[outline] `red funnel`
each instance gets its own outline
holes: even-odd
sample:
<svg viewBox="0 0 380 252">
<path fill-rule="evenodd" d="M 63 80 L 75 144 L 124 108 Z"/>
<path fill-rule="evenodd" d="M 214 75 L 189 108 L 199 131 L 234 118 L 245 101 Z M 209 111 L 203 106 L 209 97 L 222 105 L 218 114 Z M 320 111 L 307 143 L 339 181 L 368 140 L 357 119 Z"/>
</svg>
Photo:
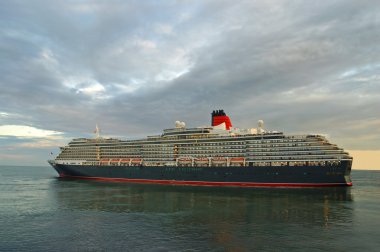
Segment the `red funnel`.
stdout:
<svg viewBox="0 0 380 252">
<path fill-rule="evenodd" d="M 228 130 L 230 130 L 232 126 L 231 120 L 230 119 L 225 113 L 223 110 L 217 110 L 212 112 L 212 126 L 217 126 L 223 123 L 225 123 L 227 131 Z"/>
</svg>

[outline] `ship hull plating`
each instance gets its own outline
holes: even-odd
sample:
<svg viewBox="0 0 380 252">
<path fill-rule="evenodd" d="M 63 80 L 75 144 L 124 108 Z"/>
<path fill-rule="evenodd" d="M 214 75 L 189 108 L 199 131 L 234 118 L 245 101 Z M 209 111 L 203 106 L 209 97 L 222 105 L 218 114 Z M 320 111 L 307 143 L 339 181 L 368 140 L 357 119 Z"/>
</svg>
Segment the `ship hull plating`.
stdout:
<svg viewBox="0 0 380 252">
<path fill-rule="evenodd" d="M 249 167 L 245 166 L 227 167 L 197 167 L 149 166 L 100 166 L 60 164 L 53 163 L 52 165 L 61 177 L 123 182 L 142 183 L 173 184 L 205 186 L 236 186 L 240 187 L 269 186 L 296 186 L 300 187 L 305 186 L 352 186 L 350 177 L 351 165 L 351 161 L 342 161 L 339 165 L 327 166 L 265 166 Z"/>
</svg>

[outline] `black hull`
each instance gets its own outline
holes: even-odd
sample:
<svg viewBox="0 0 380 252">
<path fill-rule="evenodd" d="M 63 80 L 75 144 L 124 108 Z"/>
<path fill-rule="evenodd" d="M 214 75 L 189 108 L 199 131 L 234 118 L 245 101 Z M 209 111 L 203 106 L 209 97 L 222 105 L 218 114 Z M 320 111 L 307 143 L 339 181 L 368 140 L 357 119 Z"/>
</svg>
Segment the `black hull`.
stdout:
<svg viewBox="0 0 380 252">
<path fill-rule="evenodd" d="M 99 166 L 59 164 L 51 163 L 61 177 L 68 177 L 84 179 L 89 179 L 141 183 L 175 184 L 194 185 L 221 186 L 352 186 L 350 177 L 351 167 L 351 161 L 342 161 L 339 165 L 329 166 L 271 166 L 249 167 L 180 167 L 160 166 L 156 167 L 150 166 Z"/>
</svg>

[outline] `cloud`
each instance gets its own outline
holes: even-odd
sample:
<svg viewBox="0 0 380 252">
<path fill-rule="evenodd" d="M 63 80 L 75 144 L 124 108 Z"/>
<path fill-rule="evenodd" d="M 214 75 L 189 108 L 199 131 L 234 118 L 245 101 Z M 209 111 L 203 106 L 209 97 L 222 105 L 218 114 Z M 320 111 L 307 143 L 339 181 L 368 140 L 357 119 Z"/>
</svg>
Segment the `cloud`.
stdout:
<svg viewBox="0 0 380 252">
<path fill-rule="evenodd" d="M 60 132 L 40 129 L 34 127 L 22 125 L 1 125 L 0 128 L 0 136 L 12 136 L 16 137 L 39 138 L 50 137 L 56 135 L 60 135 L 64 133 Z"/>
<path fill-rule="evenodd" d="M 159 34 L 164 34 L 168 35 L 172 34 L 173 30 L 173 27 L 169 24 L 157 24 L 155 27 L 155 32 Z"/>
<path fill-rule="evenodd" d="M 12 147 L 17 148 L 26 148 L 47 149 L 57 147 L 65 144 L 63 140 L 62 142 L 62 139 L 46 139 L 40 140 L 42 139 L 37 139 L 31 142 L 25 142 L 17 144 Z M 65 140 L 67 141 L 66 138 Z"/>
<path fill-rule="evenodd" d="M 144 40 L 138 39 L 140 40 L 135 41 L 137 47 L 141 49 L 144 52 L 148 52 L 148 51 L 156 49 L 157 47 L 156 43 L 152 41 L 148 40 Z"/>
<path fill-rule="evenodd" d="M 4 112 L 0 112 L 0 117 L 4 117 L 4 118 L 9 116 L 9 113 Z"/>
<path fill-rule="evenodd" d="M 380 96 L 379 76 L 380 52 L 379 14 L 380 4 L 369 1 L 332 0 L 327 3 L 283 1 L 240 1 L 238 5 L 229 1 L 168 1 L 163 3 L 131 1 L 73 1 L 52 3 L 45 0 L 29 2 L 8 1 L 0 3 L 0 124 L 5 125 L 38 125 L 37 129 L 47 129 L 73 136 L 87 136 L 97 122 L 106 134 L 129 137 L 160 133 L 161 129 L 169 127 L 177 120 L 186 121 L 189 126 L 204 125 L 209 122 L 209 113 L 215 109 L 224 109 L 231 117 L 235 126 L 253 127 L 259 119 L 264 119 L 268 128 L 288 132 L 319 132 L 328 134 L 333 141 L 344 147 L 354 149 L 380 149 L 377 124 L 367 124 L 379 118 Z M 351 125 L 363 125 L 364 130 L 359 130 Z"/>
</svg>

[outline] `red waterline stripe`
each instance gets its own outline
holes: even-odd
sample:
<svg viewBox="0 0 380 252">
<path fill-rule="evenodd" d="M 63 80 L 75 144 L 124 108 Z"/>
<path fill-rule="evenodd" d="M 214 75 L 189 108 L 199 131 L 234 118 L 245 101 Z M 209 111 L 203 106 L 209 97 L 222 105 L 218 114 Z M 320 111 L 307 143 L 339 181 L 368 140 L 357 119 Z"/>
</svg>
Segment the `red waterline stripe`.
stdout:
<svg viewBox="0 0 380 252">
<path fill-rule="evenodd" d="M 219 182 L 197 181 L 189 181 L 167 180 L 161 180 L 139 179 L 117 178 L 94 177 L 78 176 L 72 176 L 61 174 L 60 175 L 61 178 L 73 178 L 89 180 L 95 180 L 115 182 L 145 183 L 154 184 L 184 185 L 199 186 L 225 186 L 248 187 L 322 187 L 345 186 L 352 186 L 352 182 L 346 183 L 266 183 L 244 182 Z"/>
</svg>

